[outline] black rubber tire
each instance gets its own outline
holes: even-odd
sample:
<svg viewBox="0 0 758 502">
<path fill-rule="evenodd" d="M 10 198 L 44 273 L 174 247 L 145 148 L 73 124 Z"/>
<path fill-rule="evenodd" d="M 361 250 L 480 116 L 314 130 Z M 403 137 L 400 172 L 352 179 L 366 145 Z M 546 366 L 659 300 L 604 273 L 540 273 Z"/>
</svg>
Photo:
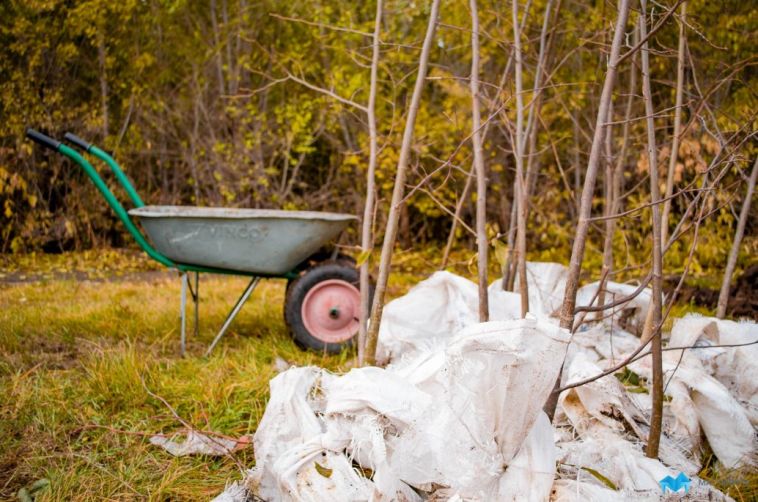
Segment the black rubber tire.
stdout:
<svg viewBox="0 0 758 502">
<path fill-rule="evenodd" d="M 328 263 L 337 263 L 349 267 L 356 268 L 356 260 L 351 256 L 342 254 L 342 253 L 337 254 L 336 259 L 330 259 L 331 253 L 324 252 L 320 252 L 314 254 L 297 267 L 296 270 L 300 270 L 299 275 L 301 276 L 308 270 L 318 265 Z M 293 282 L 297 280 L 297 279 L 288 279 L 286 284 L 285 299 Z"/>
<path fill-rule="evenodd" d="M 284 311 L 285 322 L 293 339 L 298 346 L 304 349 L 335 354 L 352 345 L 355 337 L 343 343 L 325 343 L 309 333 L 302 320 L 302 303 L 309 290 L 322 281 L 335 279 L 344 281 L 359 289 L 360 277 L 359 270 L 351 264 L 340 260 L 322 262 L 302 272 L 300 276 L 289 283 L 286 293 Z M 374 287 L 371 283 L 369 298 L 371 303 L 373 299 Z"/>
</svg>

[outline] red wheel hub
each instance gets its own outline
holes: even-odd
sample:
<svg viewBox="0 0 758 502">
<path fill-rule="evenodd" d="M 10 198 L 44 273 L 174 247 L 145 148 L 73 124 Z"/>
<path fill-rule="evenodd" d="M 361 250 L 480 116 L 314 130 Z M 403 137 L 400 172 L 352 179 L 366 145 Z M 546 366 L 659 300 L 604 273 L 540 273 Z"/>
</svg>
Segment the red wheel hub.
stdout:
<svg viewBox="0 0 758 502">
<path fill-rule="evenodd" d="M 317 339 L 327 343 L 341 343 L 347 341 L 357 333 L 359 325 L 360 293 L 356 287 L 345 281 L 337 279 L 331 279 L 318 283 L 309 290 L 302 303 L 301 312 L 303 323 L 308 332 Z"/>
</svg>

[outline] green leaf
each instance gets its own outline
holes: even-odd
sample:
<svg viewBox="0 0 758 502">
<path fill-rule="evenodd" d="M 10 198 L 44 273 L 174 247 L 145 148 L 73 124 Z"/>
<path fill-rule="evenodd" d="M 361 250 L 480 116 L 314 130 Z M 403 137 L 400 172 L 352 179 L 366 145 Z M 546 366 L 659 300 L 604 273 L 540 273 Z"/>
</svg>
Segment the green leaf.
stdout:
<svg viewBox="0 0 758 502">
<path fill-rule="evenodd" d="M 633 387 L 628 387 L 626 388 L 627 392 L 632 393 L 645 394 L 649 393 L 648 389 L 646 387 L 642 386 L 637 386 Z"/>
<path fill-rule="evenodd" d="M 498 239 L 493 239 L 492 243 L 494 250 L 494 256 L 503 271 L 507 261 L 508 249 L 507 245 Z"/>
<path fill-rule="evenodd" d="M 314 465 L 317 472 L 321 475 L 326 478 L 330 478 L 332 474 L 333 470 L 328 468 L 321 465 L 317 462 L 314 462 Z"/>
<path fill-rule="evenodd" d="M 371 254 L 371 250 L 370 249 L 366 249 L 361 252 L 358 256 L 356 260 L 356 267 L 359 267 L 368 260 Z"/>
<path fill-rule="evenodd" d="M 622 371 L 614 374 L 614 375 L 622 384 L 626 385 L 635 386 L 639 386 L 642 379 L 638 374 L 626 367 Z"/>
<path fill-rule="evenodd" d="M 588 467 L 579 467 L 583 470 L 589 473 L 604 484 L 604 485 L 613 490 L 618 490 L 618 487 L 609 479 L 596 470 Z"/>
</svg>

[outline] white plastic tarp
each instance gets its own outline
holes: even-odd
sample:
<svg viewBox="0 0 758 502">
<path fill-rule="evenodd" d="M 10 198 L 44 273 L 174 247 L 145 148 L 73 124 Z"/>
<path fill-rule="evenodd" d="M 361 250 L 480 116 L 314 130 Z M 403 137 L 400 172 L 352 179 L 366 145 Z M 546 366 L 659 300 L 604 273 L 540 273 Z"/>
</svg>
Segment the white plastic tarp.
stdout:
<svg viewBox="0 0 758 502">
<path fill-rule="evenodd" d="M 529 312 L 538 317 L 550 317 L 559 311 L 562 304 L 568 272 L 568 268 L 559 263 L 543 262 L 527 262 L 526 266 L 529 306 Z M 519 291 L 519 278 L 517 273 L 514 283 L 514 291 Z M 492 284 L 498 284 L 502 291 L 502 282 L 498 281 Z"/>
<path fill-rule="evenodd" d="M 412 358 L 419 354 L 428 354 L 444 346 L 451 337 L 465 327 L 479 322 L 478 295 L 478 286 L 470 280 L 445 271 L 440 271 L 414 286 L 407 294 L 388 303 L 384 308 L 380 328 L 377 351 L 377 361 L 383 364 L 400 356 Z M 490 320 L 495 321 L 513 320 L 520 318 L 520 299 L 517 294 L 503 291 L 499 280 L 490 287 Z"/>
<path fill-rule="evenodd" d="M 671 399 L 665 405 L 660 460 L 647 458 L 641 450 L 649 430 L 650 395 L 632 392 L 611 375 L 562 394 L 553 428 L 541 409 L 565 360 L 564 383 L 594 376 L 636 349 L 640 339 L 607 321 L 586 324 L 571 340 L 551 316 L 561 304 L 566 268 L 556 264 L 529 263 L 530 315 L 520 321 L 520 295 L 502 291 L 500 280 L 490 286 L 490 313 L 495 322 L 478 323 L 477 284 L 447 272 L 438 272 L 386 306 L 380 331 L 379 357 L 390 366 L 354 369 L 341 377 L 317 368 L 289 368 L 271 381 L 271 398 L 255 436 L 256 463 L 243 489 L 266 500 L 468 500 L 659 500 L 661 478 L 684 472 L 693 479 L 693 496 L 722 501 L 729 499 L 694 476 L 699 469 L 696 456 L 701 429 L 719 459 L 727 466 L 750 465 L 755 461 L 755 414 L 758 384 L 758 346 L 665 352 L 666 393 Z M 758 338 L 755 323 L 740 323 L 690 316 L 676 322 L 668 346 L 746 344 Z M 617 310 L 631 311 L 633 323 L 643 323 L 650 295 L 648 290 Z M 609 282 L 607 300 L 633 292 L 637 287 Z M 590 303 L 598 288 L 597 282 L 581 288 L 577 305 Z M 633 371 L 650 380 L 650 357 L 629 365 Z M 227 493 L 239 493 L 242 485 L 232 485 Z M 644 392 L 644 379 L 636 389 Z"/>
<path fill-rule="evenodd" d="M 316 368 L 291 368 L 271 381 L 271 399 L 254 438 L 256 462 L 249 484 L 266 500 L 323 500 L 326 495 L 332 500 L 418 500 L 416 490 L 430 494 L 442 486 L 465 500 L 518 500 L 525 493 L 536 493 L 534 500 L 545 500 L 554 480 L 555 456 L 551 428 L 540 408 L 549 394 L 566 350 L 567 333 L 551 324 L 532 319 L 478 324 L 459 331 L 439 353 L 427 356 L 423 364 L 381 368 L 358 368 L 340 377 Z M 352 463 L 373 472 L 373 480 L 358 474 Z"/>
</svg>

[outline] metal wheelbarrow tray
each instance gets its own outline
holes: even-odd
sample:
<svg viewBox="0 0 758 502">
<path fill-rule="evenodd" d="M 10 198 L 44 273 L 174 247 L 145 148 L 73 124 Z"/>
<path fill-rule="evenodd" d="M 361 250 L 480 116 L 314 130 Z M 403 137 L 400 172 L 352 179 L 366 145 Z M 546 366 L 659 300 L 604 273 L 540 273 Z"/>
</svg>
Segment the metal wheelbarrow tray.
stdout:
<svg viewBox="0 0 758 502">
<path fill-rule="evenodd" d="M 149 238 L 159 252 L 177 263 L 197 265 L 269 276 L 281 276 L 291 271 L 328 242 L 335 238 L 356 218 L 351 215 L 324 212 L 173 206 L 146 206 L 129 210 L 129 215 L 138 217 Z"/>
<path fill-rule="evenodd" d="M 199 276 L 200 272 L 248 276 L 250 280 L 207 350 L 206 355 L 210 354 L 262 278 L 280 278 L 288 280 L 284 311 L 286 323 L 296 343 L 302 347 L 336 353 L 349 344 L 358 330 L 358 313 L 360 309 L 359 274 L 352 259 L 333 252 L 327 255 L 319 251 L 324 244 L 338 236 L 348 224 L 358 219 L 352 215 L 323 212 L 171 206 L 146 206 L 117 162 L 106 152 L 70 133 L 65 134 L 66 141 L 107 164 L 135 207 L 127 212 L 88 160 L 71 147 L 32 129 L 27 129 L 26 134 L 28 138 L 71 159 L 83 169 L 140 247 L 152 258 L 167 267 L 177 270 L 181 276 L 181 355 L 185 352 L 187 291 L 194 301 L 194 333 L 198 335 Z M 147 239 L 130 217 L 138 218 L 147 234 Z"/>
</svg>

